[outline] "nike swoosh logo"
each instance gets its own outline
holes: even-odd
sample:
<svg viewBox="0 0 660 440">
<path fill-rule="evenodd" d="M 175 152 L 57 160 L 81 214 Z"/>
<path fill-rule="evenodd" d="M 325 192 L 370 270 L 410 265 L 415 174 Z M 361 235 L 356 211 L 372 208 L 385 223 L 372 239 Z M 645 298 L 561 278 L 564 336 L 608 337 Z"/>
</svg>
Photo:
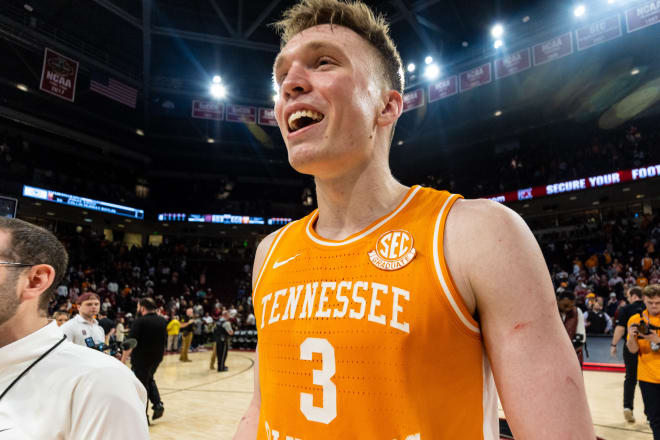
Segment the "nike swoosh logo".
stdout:
<svg viewBox="0 0 660 440">
<path fill-rule="evenodd" d="M 300 253 L 286 260 L 282 261 L 276 261 L 273 265 L 273 269 L 275 269 L 291 261 L 301 255 Z"/>
</svg>

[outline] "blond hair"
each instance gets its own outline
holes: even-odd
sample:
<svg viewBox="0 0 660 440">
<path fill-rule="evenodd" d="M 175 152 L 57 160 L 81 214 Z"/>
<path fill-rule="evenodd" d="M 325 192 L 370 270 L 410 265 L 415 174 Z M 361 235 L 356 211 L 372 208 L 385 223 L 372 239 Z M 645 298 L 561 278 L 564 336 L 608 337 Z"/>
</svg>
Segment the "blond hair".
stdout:
<svg viewBox="0 0 660 440">
<path fill-rule="evenodd" d="M 388 86 L 397 91 L 403 93 L 405 82 L 401 57 L 389 34 L 389 25 L 382 14 L 376 15 L 368 6 L 359 1 L 337 0 L 299 0 L 301 1 L 284 12 L 281 20 L 273 24 L 281 39 L 281 47 L 284 47 L 293 36 L 311 27 L 324 24 L 343 26 L 352 30 L 362 37 L 378 52 Z"/>
<path fill-rule="evenodd" d="M 660 296 L 660 284 L 651 284 L 647 286 L 642 290 L 642 295 L 645 297 L 651 298 Z"/>
</svg>

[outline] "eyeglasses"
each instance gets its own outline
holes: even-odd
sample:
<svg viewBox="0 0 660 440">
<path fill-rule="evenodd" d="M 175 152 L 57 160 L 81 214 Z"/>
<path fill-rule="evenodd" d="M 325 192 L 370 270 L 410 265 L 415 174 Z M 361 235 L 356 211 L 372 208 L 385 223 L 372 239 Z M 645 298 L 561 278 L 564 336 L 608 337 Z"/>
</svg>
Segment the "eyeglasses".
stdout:
<svg viewBox="0 0 660 440">
<path fill-rule="evenodd" d="M 30 267 L 36 265 L 34 264 L 30 264 L 15 262 L 8 262 L 0 261 L 0 265 L 3 265 L 13 267 Z"/>
</svg>

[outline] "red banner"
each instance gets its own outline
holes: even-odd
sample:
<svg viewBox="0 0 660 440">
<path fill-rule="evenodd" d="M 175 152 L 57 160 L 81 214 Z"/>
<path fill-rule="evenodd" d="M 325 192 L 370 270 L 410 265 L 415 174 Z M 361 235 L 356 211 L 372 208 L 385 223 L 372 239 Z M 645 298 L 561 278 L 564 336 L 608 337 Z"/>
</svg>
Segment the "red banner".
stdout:
<svg viewBox="0 0 660 440">
<path fill-rule="evenodd" d="M 633 8 L 626 10 L 626 22 L 627 32 L 630 33 L 658 23 L 660 22 L 660 0 L 653 0 L 639 5 Z"/>
<path fill-rule="evenodd" d="M 228 122 L 245 123 L 257 123 L 257 110 L 255 107 L 238 105 L 227 105 L 226 119 Z"/>
<path fill-rule="evenodd" d="M 277 123 L 274 112 L 274 109 L 270 108 L 259 108 L 258 118 L 258 122 L 260 125 L 273 126 L 277 126 Z"/>
<path fill-rule="evenodd" d="M 572 40 L 572 32 L 568 32 L 559 36 L 536 45 L 532 47 L 534 62 L 535 66 L 547 63 L 569 55 L 573 53 Z"/>
<path fill-rule="evenodd" d="M 429 102 L 432 102 L 443 99 L 458 93 L 458 80 L 456 75 L 454 75 L 429 86 Z"/>
<path fill-rule="evenodd" d="M 459 77 L 460 91 L 464 92 L 489 83 L 492 81 L 491 68 L 491 63 L 487 63 L 467 71 L 460 73 Z"/>
<path fill-rule="evenodd" d="M 599 21 L 587 25 L 576 30 L 576 43 L 578 51 L 581 51 L 621 36 L 622 32 L 619 13 Z"/>
<path fill-rule="evenodd" d="M 79 63 L 46 47 L 45 51 L 40 84 L 40 89 L 45 92 L 74 103 L 75 95 L 75 89 Z"/>
<path fill-rule="evenodd" d="M 523 189 L 502 194 L 491 196 L 486 198 L 502 203 L 525 200 L 593 188 L 612 185 L 630 181 L 635 181 L 643 179 L 656 177 L 660 176 L 660 164 L 628 170 L 625 170 L 563 182 Z"/>
<path fill-rule="evenodd" d="M 403 94 L 403 113 L 420 107 L 424 105 L 424 96 L 423 89 L 420 88 Z"/>
<path fill-rule="evenodd" d="M 495 78 L 500 79 L 520 72 L 530 68 L 531 66 L 531 57 L 529 48 L 527 48 L 507 55 L 494 61 L 495 71 Z"/>
<path fill-rule="evenodd" d="M 224 117 L 224 104 L 220 102 L 214 101 L 205 101 L 193 100 L 192 107 L 192 116 L 193 118 L 214 120 L 218 121 L 222 121 Z"/>
</svg>

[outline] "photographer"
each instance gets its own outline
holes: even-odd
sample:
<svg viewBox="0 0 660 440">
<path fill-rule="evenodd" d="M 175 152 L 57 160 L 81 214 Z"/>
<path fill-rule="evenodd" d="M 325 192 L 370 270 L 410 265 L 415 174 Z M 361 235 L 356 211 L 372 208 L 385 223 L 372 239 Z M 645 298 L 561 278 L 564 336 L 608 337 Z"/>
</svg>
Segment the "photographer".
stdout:
<svg viewBox="0 0 660 440">
<path fill-rule="evenodd" d="M 76 345 L 67 340 L 61 328 L 47 318 L 47 307 L 66 270 L 68 257 L 65 249 L 51 232 L 21 220 L 0 217 L 0 371 L 0 430 L 4 438 L 23 439 L 113 440 L 126 438 L 140 440 L 149 438 L 147 424 L 143 414 L 146 397 L 145 389 L 130 371 L 114 358 L 94 350 Z"/>
<path fill-rule="evenodd" d="M 628 337 L 626 345 L 631 353 L 638 353 L 638 372 L 637 376 L 642 394 L 646 414 L 653 432 L 654 440 L 660 440 L 660 338 L 658 330 L 660 330 L 660 284 L 653 284 L 645 287 L 642 292 L 644 302 L 646 306 L 646 310 L 631 317 L 628 322 Z"/>
<path fill-rule="evenodd" d="M 574 294 L 566 290 L 562 290 L 557 297 L 558 307 L 562 321 L 572 342 L 581 366 L 583 363 L 583 349 L 586 342 L 586 334 L 585 330 L 584 317 L 580 310 L 576 308 L 575 303 L 576 298 Z"/>
</svg>

